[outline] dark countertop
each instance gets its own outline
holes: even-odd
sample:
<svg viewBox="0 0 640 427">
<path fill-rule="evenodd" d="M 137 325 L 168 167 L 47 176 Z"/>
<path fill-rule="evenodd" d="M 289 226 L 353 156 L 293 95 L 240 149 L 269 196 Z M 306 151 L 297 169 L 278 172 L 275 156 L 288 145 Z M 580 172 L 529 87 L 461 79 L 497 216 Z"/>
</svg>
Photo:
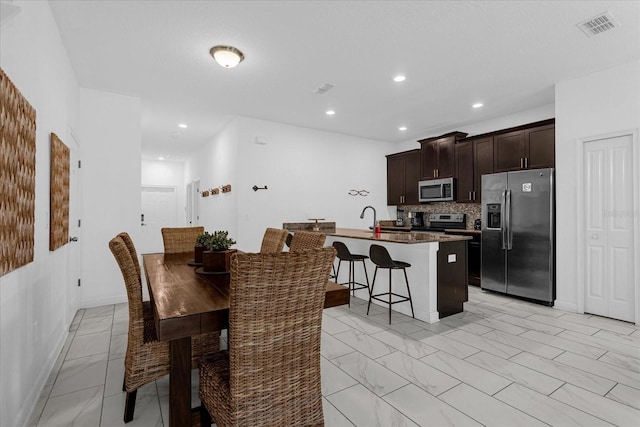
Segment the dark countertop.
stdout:
<svg viewBox="0 0 640 427">
<path fill-rule="evenodd" d="M 481 234 L 481 230 L 473 230 L 463 229 L 465 230 L 457 229 L 445 229 L 444 232 L 448 234 L 462 235 L 473 236 L 480 236 Z"/>
</svg>

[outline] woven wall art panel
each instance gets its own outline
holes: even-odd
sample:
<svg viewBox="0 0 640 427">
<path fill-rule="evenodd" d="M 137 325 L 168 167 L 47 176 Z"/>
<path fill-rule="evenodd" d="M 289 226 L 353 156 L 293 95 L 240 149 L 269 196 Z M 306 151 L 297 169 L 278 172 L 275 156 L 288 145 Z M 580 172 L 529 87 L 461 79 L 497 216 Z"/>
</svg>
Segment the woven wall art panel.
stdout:
<svg viewBox="0 0 640 427">
<path fill-rule="evenodd" d="M 36 111 L 21 94 L 0 67 L 0 277 L 34 260 L 35 209 L 35 177 L 36 155 Z"/>
<path fill-rule="evenodd" d="M 50 156 L 51 160 L 50 175 L 50 229 L 49 250 L 53 251 L 63 246 L 68 242 L 69 228 L 69 191 L 70 169 L 70 149 L 59 139 L 55 133 L 51 133 L 51 141 Z"/>
</svg>

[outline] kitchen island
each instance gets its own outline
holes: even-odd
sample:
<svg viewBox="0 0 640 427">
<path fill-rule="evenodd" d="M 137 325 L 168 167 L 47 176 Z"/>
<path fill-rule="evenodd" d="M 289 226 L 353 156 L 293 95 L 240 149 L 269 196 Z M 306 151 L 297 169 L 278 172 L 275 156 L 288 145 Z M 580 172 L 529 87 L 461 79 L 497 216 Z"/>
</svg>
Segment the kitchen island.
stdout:
<svg viewBox="0 0 640 427">
<path fill-rule="evenodd" d="M 393 259 L 410 263 L 411 267 L 406 269 L 416 318 L 431 323 L 436 322 L 441 318 L 462 311 L 463 302 L 467 300 L 467 241 L 472 238 L 467 236 L 417 232 L 390 232 L 374 233 L 368 230 L 337 228 L 333 231 L 327 233 L 327 245 L 331 245 L 334 241 L 341 241 L 346 244 L 351 253 L 369 255 L 369 248 L 372 243 L 386 247 Z M 393 288 L 396 293 L 407 294 L 402 270 L 393 270 Z M 388 288 L 388 272 L 381 269 L 376 280 L 375 293 L 385 292 Z M 392 305 L 393 310 L 411 316 L 409 302 Z M 336 281 L 341 284 L 348 281 L 348 266 L 344 264 L 340 271 L 340 276 Z M 356 263 L 356 281 L 364 283 L 364 274 L 361 266 Z M 356 296 L 366 301 L 370 298 L 366 289 L 356 290 Z M 369 259 L 366 264 L 370 280 L 372 282 L 375 266 Z"/>
</svg>

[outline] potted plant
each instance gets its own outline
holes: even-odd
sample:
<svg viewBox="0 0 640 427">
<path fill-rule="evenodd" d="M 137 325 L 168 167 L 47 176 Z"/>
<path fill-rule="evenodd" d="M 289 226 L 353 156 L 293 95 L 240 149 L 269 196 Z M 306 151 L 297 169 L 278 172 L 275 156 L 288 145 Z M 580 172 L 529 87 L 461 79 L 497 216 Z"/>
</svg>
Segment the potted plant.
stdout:
<svg viewBox="0 0 640 427">
<path fill-rule="evenodd" d="M 211 235 L 211 234 L 205 231 L 204 234 L 201 234 L 196 237 L 194 249 L 194 263 L 199 264 L 203 264 L 203 255 L 202 255 L 204 251 L 206 246 L 206 242 L 207 242 Z"/>
<path fill-rule="evenodd" d="M 229 271 L 230 265 L 231 255 L 238 250 L 229 248 L 237 242 L 228 236 L 228 231 L 214 231 L 213 233 L 209 234 L 207 238 L 203 239 L 205 250 L 203 253 L 203 269 L 208 272 L 224 272 Z"/>
</svg>

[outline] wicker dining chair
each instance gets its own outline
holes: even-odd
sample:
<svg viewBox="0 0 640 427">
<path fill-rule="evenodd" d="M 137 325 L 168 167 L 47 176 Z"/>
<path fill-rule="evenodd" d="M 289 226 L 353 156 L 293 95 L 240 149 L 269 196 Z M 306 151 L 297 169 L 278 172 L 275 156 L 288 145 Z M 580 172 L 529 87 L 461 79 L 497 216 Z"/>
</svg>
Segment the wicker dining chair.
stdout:
<svg viewBox="0 0 640 427">
<path fill-rule="evenodd" d="M 318 232 L 300 231 L 296 231 L 291 239 L 290 252 L 297 252 L 302 250 L 311 249 L 315 249 L 323 247 L 326 238 L 325 234 Z"/>
<path fill-rule="evenodd" d="M 124 422 L 127 423 L 133 419 L 137 389 L 169 373 L 169 342 L 158 341 L 153 319 L 146 316 L 143 306 L 141 281 L 136 270 L 135 263 L 124 239 L 119 234 L 109 242 L 109 247 L 117 262 L 122 273 L 127 293 L 129 314 L 128 337 L 125 358 L 125 368 L 123 388 L 127 395 L 125 403 Z M 199 358 L 205 353 L 219 351 L 219 332 L 215 332 L 192 337 L 192 367 L 197 367 Z"/>
<path fill-rule="evenodd" d="M 183 227 L 161 228 L 164 246 L 164 253 L 181 253 L 194 251 L 196 237 L 201 234 L 204 234 L 204 226 L 199 226 L 197 227 Z"/>
<path fill-rule="evenodd" d="M 327 281 L 336 252 L 332 246 L 298 253 L 284 252 L 276 254 L 239 254 L 232 260 L 230 289 L 229 334 L 230 349 L 203 356 L 200 366 L 201 425 L 207 425 L 213 418 L 218 427 L 235 426 L 324 426 L 320 374 L 320 345 L 322 314 Z"/>
<path fill-rule="evenodd" d="M 264 234 L 261 246 L 260 253 L 277 253 L 282 252 L 288 234 L 288 230 L 284 229 L 267 228 Z"/>
</svg>

